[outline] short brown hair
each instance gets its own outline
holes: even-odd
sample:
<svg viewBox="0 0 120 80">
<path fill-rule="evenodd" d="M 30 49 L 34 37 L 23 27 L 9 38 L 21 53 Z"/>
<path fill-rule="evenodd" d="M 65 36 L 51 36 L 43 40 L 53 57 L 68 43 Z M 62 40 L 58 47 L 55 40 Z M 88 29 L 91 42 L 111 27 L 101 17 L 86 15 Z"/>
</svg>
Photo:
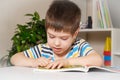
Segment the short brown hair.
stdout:
<svg viewBox="0 0 120 80">
<path fill-rule="evenodd" d="M 79 27 L 81 16 L 81 11 L 79 7 L 74 3 L 68 0 L 55 0 L 50 6 L 48 10 L 46 16 L 46 20 L 45 18 L 46 22 L 45 24 L 46 30 L 49 28 L 56 30 L 54 31 L 59 31 L 68 32 L 72 34 L 76 33 L 75 32 Z"/>
</svg>

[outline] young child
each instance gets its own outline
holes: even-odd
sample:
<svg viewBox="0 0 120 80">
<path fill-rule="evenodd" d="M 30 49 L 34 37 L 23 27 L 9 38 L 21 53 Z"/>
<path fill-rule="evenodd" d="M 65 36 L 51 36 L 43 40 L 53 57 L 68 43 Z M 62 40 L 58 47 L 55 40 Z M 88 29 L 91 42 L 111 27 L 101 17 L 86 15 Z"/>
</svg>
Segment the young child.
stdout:
<svg viewBox="0 0 120 80">
<path fill-rule="evenodd" d="M 76 40 L 77 35 L 80 29 L 79 30 L 79 25 L 81 17 L 81 11 L 79 7 L 74 3 L 70 1 L 66 0 L 55 0 L 50 6 L 46 14 L 46 18 L 45 19 L 46 21 L 45 26 L 47 34 L 47 43 L 45 44 L 40 44 L 33 47 L 25 51 L 17 53 L 16 54 L 12 56 L 11 61 L 12 64 L 17 66 L 36 67 L 40 66 L 48 69 L 53 69 L 65 67 L 73 65 L 92 66 L 101 66 L 103 63 L 102 59 L 98 53 L 94 50 L 93 49 L 84 39 Z"/>
</svg>

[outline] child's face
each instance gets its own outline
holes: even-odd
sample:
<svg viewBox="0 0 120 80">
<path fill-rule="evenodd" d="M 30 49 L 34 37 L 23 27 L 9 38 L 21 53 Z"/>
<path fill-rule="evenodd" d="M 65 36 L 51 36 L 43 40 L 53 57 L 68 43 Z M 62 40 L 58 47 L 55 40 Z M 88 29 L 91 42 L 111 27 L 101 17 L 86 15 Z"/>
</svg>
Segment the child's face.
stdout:
<svg viewBox="0 0 120 80">
<path fill-rule="evenodd" d="M 52 49 L 55 54 L 61 56 L 63 56 L 67 54 L 73 42 L 75 37 L 77 36 L 75 35 L 71 35 L 70 33 L 62 32 L 64 31 L 58 32 L 52 29 L 47 29 L 47 38 L 48 44 Z"/>
</svg>

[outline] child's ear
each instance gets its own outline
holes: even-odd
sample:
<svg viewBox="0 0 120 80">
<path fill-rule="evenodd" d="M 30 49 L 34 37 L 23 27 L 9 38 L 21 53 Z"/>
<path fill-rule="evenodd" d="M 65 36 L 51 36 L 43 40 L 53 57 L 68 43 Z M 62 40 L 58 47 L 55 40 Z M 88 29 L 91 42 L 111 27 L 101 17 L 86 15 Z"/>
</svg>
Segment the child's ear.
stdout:
<svg viewBox="0 0 120 80">
<path fill-rule="evenodd" d="M 75 40 L 80 30 L 80 28 L 78 28 L 74 34 L 73 36 L 74 40 Z"/>
<path fill-rule="evenodd" d="M 77 36 L 80 30 L 80 28 L 78 28 L 74 34 L 75 38 Z"/>
</svg>

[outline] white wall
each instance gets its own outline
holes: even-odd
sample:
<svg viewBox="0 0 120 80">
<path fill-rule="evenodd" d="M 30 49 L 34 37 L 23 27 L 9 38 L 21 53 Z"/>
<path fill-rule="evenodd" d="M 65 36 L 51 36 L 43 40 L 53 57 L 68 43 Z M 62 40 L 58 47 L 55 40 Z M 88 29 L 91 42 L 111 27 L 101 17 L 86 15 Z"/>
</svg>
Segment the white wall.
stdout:
<svg viewBox="0 0 120 80">
<path fill-rule="evenodd" d="M 12 45 L 11 39 L 14 34 L 15 30 L 17 24 L 23 24 L 30 18 L 23 16 L 27 13 L 33 13 L 34 11 L 38 11 L 42 19 L 43 17 L 44 19 L 47 10 L 50 4 L 53 0 L 0 0 L 0 58 L 5 55 L 9 53 L 8 52 L 7 50 L 11 50 L 10 49 Z M 71 0 L 74 1 L 80 8 L 81 6 L 82 12 L 82 21 L 85 21 L 86 19 L 86 0 Z"/>
<path fill-rule="evenodd" d="M 27 13 L 33 13 L 34 11 L 38 11 L 42 19 L 43 17 L 44 19 L 46 11 L 48 8 L 48 7 L 52 0 L 0 0 L 0 57 L 4 56 L 4 55 L 8 54 L 8 51 L 6 50 L 10 50 L 11 46 L 11 39 L 15 31 L 16 25 L 17 24 L 22 24 L 30 18 L 28 17 L 23 16 Z"/>
</svg>

